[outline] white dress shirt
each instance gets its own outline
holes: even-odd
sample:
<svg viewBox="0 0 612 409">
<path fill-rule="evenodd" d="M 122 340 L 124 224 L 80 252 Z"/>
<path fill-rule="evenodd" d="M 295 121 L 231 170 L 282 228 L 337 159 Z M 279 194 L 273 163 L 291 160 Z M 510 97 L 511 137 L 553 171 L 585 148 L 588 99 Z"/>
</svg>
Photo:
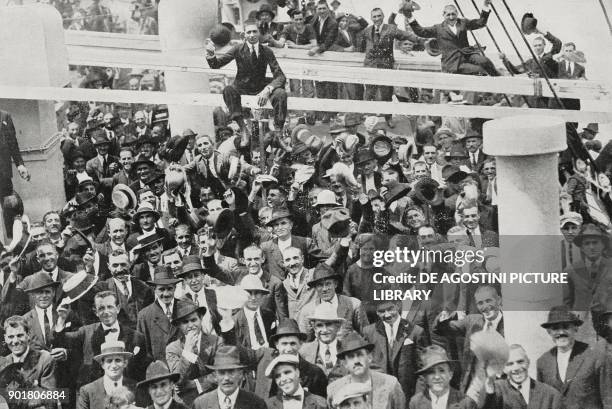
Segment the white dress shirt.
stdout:
<svg viewBox="0 0 612 409">
<path fill-rule="evenodd" d="M 44 271 L 48 274 L 50 274 L 50 275 L 53 280 L 54 281 L 58 281 L 59 270 L 57 266 L 56 265 L 55 269 L 50 272 Z"/>
<path fill-rule="evenodd" d="M 279 237 L 278 242 L 277 244 L 280 250 L 282 251 L 290 247 L 291 247 L 291 236 L 287 239 L 281 240 Z"/>
<path fill-rule="evenodd" d="M 450 389 L 440 396 L 439 397 L 432 393 L 430 394 L 431 398 L 431 401 L 432 409 L 446 409 L 448 401 Z"/>
<path fill-rule="evenodd" d="M 157 301 L 161 307 L 165 315 L 169 315 L 172 316 L 172 314 L 174 307 L 174 299 L 171 301 L 170 306 L 171 307 L 167 307 L 165 303 L 163 302 L 158 298 Z M 169 309 L 169 314 L 168 312 Z"/>
<path fill-rule="evenodd" d="M 118 321 L 115 321 L 114 325 L 108 326 L 101 324 L 104 331 L 106 331 L 112 329 L 117 330 L 113 332 L 109 332 L 106 336 L 105 334 L 105 342 L 113 341 L 117 341 L 118 340 L 120 327 Z"/>
<path fill-rule="evenodd" d="M 283 409 L 301 409 L 303 408 L 304 396 L 304 390 L 301 385 L 298 385 L 298 388 L 294 394 L 295 396 L 299 395 L 300 396 L 300 400 L 292 399 L 286 400 L 282 400 L 283 404 Z"/>
<path fill-rule="evenodd" d="M 42 331 L 44 341 L 46 342 L 45 334 L 44 317 L 45 312 L 49 321 L 50 330 L 52 330 L 54 323 L 52 313 L 52 308 L 51 306 L 47 308 L 44 310 L 38 307 L 38 306 L 34 306 L 36 311 L 39 324 Z"/>
<path fill-rule="evenodd" d="M 569 363 L 570 357 L 572 350 L 572 348 L 566 352 L 562 352 L 557 348 L 557 358 L 556 356 L 557 362 L 558 370 L 561 381 L 565 383 L 566 379 L 566 374 Z"/>
<path fill-rule="evenodd" d="M 115 278 L 112 279 L 115 281 L 115 285 L 119 290 L 122 294 L 128 298 L 130 298 L 133 293 L 132 285 L 131 280 L 128 280 L 124 283 L 127 285 L 128 293 L 129 294 L 125 294 L 124 289 L 123 283 L 119 280 Z"/>
<path fill-rule="evenodd" d="M 337 311 L 338 305 L 338 297 L 336 293 L 330 301 L 320 301 L 322 302 L 326 302 L 330 303 Z"/>
<path fill-rule="evenodd" d="M 448 27 L 451 32 L 455 35 L 457 35 L 457 28 L 456 24 L 454 25 L 452 25 L 448 24 Z"/>
<path fill-rule="evenodd" d="M 337 339 L 334 339 L 331 343 L 327 344 L 320 342 L 319 341 L 318 352 L 322 362 L 325 362 L 325 353 L 328 347 L 330 351 L 332 364 L 335 365 L 337 360 Z"/>
<path fill-rule="evenodd" d="M 16 363 L 20 363 L 24 362 L 29 352 L 29 345 L 26 350 L 23 354 L 18 357 L 13 354 L 11 354 L 13 359 L 13 362 Z"/>
<path fill-rule="evenodd" d="M 251 349 L 256 350 L 263 347 L 268 347 L 267 336 L 264 323 L 262 319 L 261 311 L 259 308 L 256 310 L 252 310 L 246 307 L 243 308 L 246 317 L 249 329 L 249 334 L 251 345 Z M 260 345 L 257 339 L 255 332 L 255 325 L 258 325 L 264 338 L 267 341 L 262 345 Z M 256 311 L 258 317 L 257 324 L 256 324 L 254 319 Z"/>
<path fill-rule="evenodd" d="M 496 318 L 494 320 L 490 321 L 491 323 L 491 329 L 496 331 L 500 322 L 502 318 L 502 313 L 503 312 L 499 311 Z M 489 321 L 488 322 L 485 318 L 485 328 L 483 329 L 487 329 Z"/>
<path fill-rule="evenodd" d="M 259 58 L 259 43 L 253 44 L 248 43 L 249 53 L 252 54 L 253 50 L 254 50 L 258 58 Z"/>
<path fill-rule="evenodd" d="M 103 376 L 103 383 L 106 394 L 109 395 L 115 391 L 117 389 L 123 386 L 123 377 L 115 381 L 112 380 L 106 376 Z"/>
<path fill-rule="evenodd" d="M 383 322 L 387 337 L 388 342 L 391 347 L 397 336 L 397 334 L 400 322 L 400 317 L 398 316 L 395 322 L 391 325 L 390 326 L 387 322 Z"/>
<path fill-rule="evenodd" d="M 371 175 L 366 176 L 365 181 L 365 193 L 369 192 L 371 190 L 377 190 L 375 183 L 375 181 L 374 174 L 369 174 Z"/>
<path fill-rule="evenodd" d="M 231 402 L 231 406 L 227 406 L 225 402 L 226 395 L 218 388 L 217 389 L 218 401 L 220 409 L 232 408 L 233 409 L 235 405 L 237 397 L 239 391 L 239 387 L 230 395 L 229 396 Z"/>
</svg>

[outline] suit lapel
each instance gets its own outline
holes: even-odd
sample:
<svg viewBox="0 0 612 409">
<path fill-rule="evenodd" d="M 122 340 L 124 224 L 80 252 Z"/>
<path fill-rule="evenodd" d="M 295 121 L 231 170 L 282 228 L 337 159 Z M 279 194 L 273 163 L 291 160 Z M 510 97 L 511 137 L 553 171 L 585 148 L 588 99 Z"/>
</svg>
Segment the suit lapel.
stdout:
<svg viewBox="0 0 612 409">
<path fill-rule="evenodd" d="M 105 340 L 104 331 L 101 324 L 98 324 L 92 335 L 92 351 L 94 355 L 96 355 L 100 353 L 101 349 L 101 344 L 106 341 Z"/>
<path fill-rule="evenodd" d="M 566 372 L 565 381 L 563 386 L 565 392 L 573 379 L 582 365 L 584 361 L 584 356 L 579 352 L 583 352 L 580 344 L 576 343 L 573 348 L 570 357 L 568 365 Z"/>
</svg>

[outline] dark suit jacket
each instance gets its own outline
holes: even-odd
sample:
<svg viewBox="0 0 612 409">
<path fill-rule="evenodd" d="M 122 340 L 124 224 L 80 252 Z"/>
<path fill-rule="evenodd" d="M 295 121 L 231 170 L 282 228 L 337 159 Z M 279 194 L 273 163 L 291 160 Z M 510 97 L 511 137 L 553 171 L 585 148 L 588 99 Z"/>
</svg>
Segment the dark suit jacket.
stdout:
<svg viewBox="0 0 612 409">
<path fill-rule="evenodd" d="M 236 345 L 242 346 L 246 348 L 251 348 L 251 343 L 248 322 L 243 308 L 241 309 L 233 316 L 236 341 Z M 264 328 L 265 334 L 263 334 L 266 341 L 269 341 L 270 336 L 274 335 L 276 331 L 274 324 L 275 324 L 275 315 L 272 311 L 261 308 L 260 309 L 261 318 L 264 324 Z"/>
<path fill-rule="evenodd" d="M 322 53 L 328 50 L 332 47 L 336 40 L 338 35 L 338 25 L 333 15 L 328 16 L 323 23 L 323 27 L 321 30 L 321 22 L 319 17 L 317 16 L 312 23 L 315 33 L 318 46 L 318 53 Z"/>
<path fill-rule="evenodd" d="M 572 350 L 566 373 L 566 381 L 562 382 L 558 374 L 557 357 L 557 348 L 555 347 L 543 354 L 537 361 L 537 380 L 551 386 L 561 393 L 563 406 L 568 409 L 577 408 L 589 409 L 602 407 L 600 384 L 602 375 L 601 370 L 601 362 L 596 352 L 583 342 L 576 341 Z"/>
<path fill-rule="evenodd" d="M 559 63 L 553 59 L 553 56 L 559 53 L 562 47 L 562 42 L 550 33 L 546 33 L 544 37 L 550 42 L 552 43 L 552 49 L 548 52 L 544 53 L 540 58 L 540 62 L 546 74 L 550 78 L 557 78 L 559 71 Z M 527 73 L 539 75 L 541 77 L 543 77 L 542 73 L 536 61 L 532 58 L 528 59 L 524 65 L 518 67 L 514 65 L 507 60 L 502 61 L 507 69 L 514 74 Z"/>
<path fill-rule="evenodd" d="M 562 407 L 561 396 L 558 391 L 547 384 L 530 379 L 529 404 L 526 403 L 520 391 L 513 387 L 508 379 L 495 380 L 495 392 L 492 394 L 487 394 L 485 399 L 484 408 L 489 409 L 499 408 L 510 409 L 558 409 Z"/>
<path fill-rule="evenodd" d="M 168 409 L 189 409 L 188 407 L 174 400 L 173 400 Z M 152 404 L 145 409 L 156 409 Z"/>
<path fill-rule="evenodd" d="M 158 302 L 156 301 L 151 304 L 139 312 L 137 326 L 137 330 L 145 335 L 145 342 L 147 354 L 151 356 L 156 360 L 166 361 L 166 346 L 173 341 L 179 338 L 181 332 L 179 328 L 171 324 Z M 176 317 L 177 307 L 182 301 L 175 299 L 173 313 L 173 317 Z"/>
<path fill-rule="evenodd" d="M 23 365 L 20 371 L 25 380 L 32 385 L 35 381 L 38 386 L 47 389 L 53 390 L 57 387 L 56 376 L 56 366 L 49 352 L 45 351 L 37 351 L 31 348 L 23 363 Z M 14 362 L 11 354 L 7 356 L 0 357 L 0 371 Z"/>
<path fill-rule="evenodd" d="M 251 58 L 250 46 L 245 42 L 244 44 L 235 45 L 227 53 L 207 58 L 208 63 L 211 68 L 216 69 L 223 67 L 233 60 L 236 60 L 237 70 L 234 85 L 241 92 L 254 95 L 260 92 L 268 85 L 275 89 L 284 87 L 286 80 L 285 76 L 272 51 L 269 47 L 259 44 L 259 55 L 257 59 L 257 64 L 253 65 Z M 268 65 L 273 76 L 272 80 L 266 79 L 266 72 Z"/>
<path fill-rule="evenodd" d="M 233 407 L 233 409 L 267 409 L 265 401 L 253 393 L 240 389 Z M 194 402 L 193 409 L 220 409 L 218 401 L 218 397 L 217 388 L 197 398 Z"/>
<path fill-rule="evenodd" d="M 430 27 L 422 27 L 416 20 L 409 24 L 417 36 L 429 38 L 437 38 L 440 49 L 442 52 L 441 60 L 443 72 L 456 73 L 460 64 L 464 63 L 464 56 L 478 52 L 469 46 L 468 35 L 468 31 L 479 29 L 485 27 L 489 16 L 488 12 L 482 11 L 479 19 L 458 19 L 456 24 L 457 32 L 456 36 L 444 22 Z"/>
<path fill-rule="evenodd" d="M 477 408 L 477 404 L 473 400 L 454 388 L 450 388 L 447 404 L 447 409 L 473 409 Z M 432 403 L 429 391 L 425 390 L 424 392 L 419 392 L 411 398 L 408 405 L 409 409 L 432 409 Z"/>
<path fill-rule="evenodd" d="M 265 268 L 272 274 L 284 280 L 287 274 L 282 263 L 282 254 L 278 246 L 278 240 L 276 239 L 275 239 L 261 243 L 260 248 L 263 250 L 266 260 Z M 304 267 L 308 269 L 313 268 L 320 262 L 324 261 L 328 258 L 322 253 L 320 249 L 316 248 L 313 241 L 309 238 L 292 235 L 291 238 L 291 246 L 301 249 L 304 259 Z"/>
<path fill-rule="evenodd" d="M 107 161 L 106 170 L 104 169 L 98 155 L 88 161 L 86 165 L 86 170 L 89 175 L 93 178 L 97 178 L 100 182 L 106 185 L 110 185 L 112 182 L 112 175 L 107 168 L 113 163 L 119 163 L 118 157 L 111 156 L 110 153 L 107 157 Z"/>
<path fill-rule="evenodd" d="M 148 306 L 152 304 L 155 299 L 154 293 L 150 286 L 138 279 L 132 277 L 131 281 L 132 285 L 132 294 L 130 298 L 127 302 L 120 302 L 120 310 L 118 318 L 121 323 L 128 326 L 133 329 L 136 329 L 136 324 L 130 316 L 128 312 L 130 308 L 134 308 L 139 313 Z M 118 300 L 122 300 L 121 293 L 113 278 L 108 278 L 107 280 L 97 283 L 94 287 L 93 292 L 94 294 L 101 291 L 112 291 L 116 296 Z"/>
<path fill-rule="evenodd" d="M 311 393 L 309 391 L 305 391 L 303 400 L 302 409 L 327 409 L 327 404 L 326 400 L 322 397 Z M 268 409 L 283 409 L 283 399 L 279 396 L 274 396 L 266 400 L 266 404 Z"/>
<path fill-rule="evenodd" d="M 155 232 L 164 239 L 161 241 L 164 250 L 168 250 L 176 246 L 177 244 L 173 236 L 167 229 L 163 228 L 155 227 Z M 127 249 L 131 249 L 138 244 L 137 238 L 143 233 L 139 229 L 128 236 L 125 243 Z M 137 193 L 136 189 L 133 191 Z"/>
<path fill-rule="evenodd" d="M 425 335 L 424 329 L 417 325 L 411 325 L 406 321 L 401 318 L 396 337 L 390 349 L 383 321 L 379 321 L 364 328 L 363 333 L 364 338 L 375 346 L 372 352 L 373 362 L 387 374 L 395 376 L 400 383 L 404 392 L 405 396 L 413 396 L 415 392 L 418 376 L 414 373 L 420 362 L 420 356 L 419 349 L 426 347 L 429 344 Z"/>
<path fill-rule="evenodd" d="M 566 62 L 562 60 L 558 62 L 558 74 L 557 78 L 562 79 L 586 79 L 585 67 L 578 63 L 574 63 L 574 69 L 573 73 L 570 73 L 566 66 Z"/>
<path fill-rule="evenodd" d="M 105 408 L 105 401 L 107 394 L 104 388 L 104 382 L 102 376 L 96 380 L 81 387 L 77 400 L 76 409 L 88 409 Z M 122 385 L 126 387 L 134 393 L 136 390 L 136 381 L 124 377 L 123 380 Z"/>
<path fill-rule="evenodd" d="M 419 39 L 414 33 L 401 30 L 396 25 L 382 24 L 380 30 L 380 38 L 376 42 L 374 38 L 375 26 L 371 25 L 367 27 L 361 32 L 357 41 L 359 51 L 366 53 L 365 58 L 364 65 L 368 67 L 389 68 L 393 68 L 394 61 L 393 50 L 395 40 L 403 41 L 409 40 L 415 43 L 419 43 Z"/>
<path fill-rule="evenodd" d="M 16 167 L 24 164 L 16 137 L 16 132 L 11 115 L 7 112 L 0 110 L 0 181 L 12 178 L 12 162 Z"/>
<path fill-rule="evenodd" d="M 37 274 L 38 272 L 26 277 L 21 282 L 17 284 L 17 288 L 23 291 L 30 287 L 34 274 Z M 73 273 L 68 272 L 58 269 L 57 281 L 63 284 L 65 281 L 73 275 Z M 57 286 L 54 299 L 54 304 L 59 306 L 59 303 L 64 296 L 64 293 L 61 285 Z M 30 298 L 30 306 L 33 307 L 34 303 L 32 298 Z"/>
</svg>

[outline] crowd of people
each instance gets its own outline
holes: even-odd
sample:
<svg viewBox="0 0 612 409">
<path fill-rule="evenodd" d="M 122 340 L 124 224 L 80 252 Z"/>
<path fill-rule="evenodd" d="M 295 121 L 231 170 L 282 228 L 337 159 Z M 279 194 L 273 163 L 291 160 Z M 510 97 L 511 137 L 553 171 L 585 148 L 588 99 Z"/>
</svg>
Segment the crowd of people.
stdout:
<svg viewBox="0 0 612 409">
<path fill-rule="evenodd" d="M 3 342 L 0 346 L 0 394 L 11 408 L 149 408 L 406 409 L 478 408 L 597 409 L 612 408 L 612 265 L 609 227 L 591 214 L 588 198 L 591 161 L 563 152 L 559 176 L 560 215 L 558 245 L 569 283 L 563 286 L 563 305 L 549 305 L 548 319 L 532 331 L 549 334 L 550 351 L 530 357 L 522 345 L 504 345 L 503 291 L 498 284 L 403 284 L 402 289 L 430 290 L 430 299 L 381 300 L 372 295 L 391 285 L 374 283 L 373 277 L 450 273 L 500 273 L 496 158 L 482 152 L 484 118 L 398 117 L 346 113 L 287 112 L 287 99 L 295 96 L 391 100 L 429 102 L 435 98 L 468 99 L 483 105 L 503 104 L 501 95 L 476 93 L 470 96 L 414 88 L 399 94 L 393 87 L 287 80 L 272 50 L 276 47 L 302 48 L 312 55 L 329 51 L 364 52 L 364 66 L 392 69 L 394 49 L 440 49 L 443 71 L 469 75 L 500 75 L 499 68 L 468 43 L 467 32 L 486 26 L 490 1 L 486 0 L 479 20 L 461 20 L 454 5 L 444 8 L 444 22 L 427 28 L 415 20 L 418 4 L 405 0 L 396 14 L 404 16 L 405 27 L 385 23 L 383 11 L 374 7 L 369 22 L 344 10 L 335 16 L 340 1 L 318 1 L 290 7 L 291 24 L 277 25 L 273 8 L 264 5 L 245 24 L 242 40 L 226 25 L 214 28 L 204 57 L 213 70 L 235 61 L 238 69 L 233 82 L 220 81 L 210 87 L 223 94 L 226 106 L 215 110 L 215 135 L 172 128 L 167 106 L 82 103 L 68 104 L 61 144 L 66 202 L 62 209 L 49 209 L 40 220 L 31 220 L 11 181 L 11 161 L 23 178 L 31 178 L 20 154 L 10 113 L 0 114 L 0 193 L 9 240 L 0 247 L 0 320 Z M 543 66 L 550 77 L 584 78 L 576 47 L 547 33 L 533 41 L 540 64 L 530 60 L 518 68 L 503 57 L 507 69 L 538 76 Z M 83 87 L 164 90 L 163 73 L 82 66 Z M 459 264 L 438 259 L 375 264 L 376 253 L 394 249 L 482 251 L 483 259 Z M 587 124 L 578 142 L 595 157 L 597 124 Z M 241 95 L 256 95 L 261 109 L 244 109 Z M 526 102 L 533 107 L 555 106 L 558 102 L 538 97 Z M 11 390 L 37 391 L 30 400 L 16 399 Z M 544 53 L 544 39 L 553 43 L 553 51 Z M 42 394 L 52 390 L 63 396 Z"/>
</svg>

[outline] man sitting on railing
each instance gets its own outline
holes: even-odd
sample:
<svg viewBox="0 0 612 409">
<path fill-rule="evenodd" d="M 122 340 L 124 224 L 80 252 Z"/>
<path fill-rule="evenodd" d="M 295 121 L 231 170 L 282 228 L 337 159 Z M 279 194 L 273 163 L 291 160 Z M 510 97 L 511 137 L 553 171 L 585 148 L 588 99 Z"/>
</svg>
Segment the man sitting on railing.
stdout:
<svg viewBox="0 0 612 409">
<path fill-rule="evenodd" d="M 489 16 L 491 0 L 484 0 L 484 6 L 479 19 L 459 19 L 457 8 L 453 5 L 447 5 L 443 12 L 444 22 L 430 27 L 422 27 L 409 12 L 408 20 L 411 28 L 417 36 L 437 39 L 439 47 L 442 52 L 442 72 L 475 75 L 485 75 L 496 76 L 500 75 L 491 60 L 484 56 L 480 50 L 469 45 L 467 32 L 485 27 Z"/>
</svg>

